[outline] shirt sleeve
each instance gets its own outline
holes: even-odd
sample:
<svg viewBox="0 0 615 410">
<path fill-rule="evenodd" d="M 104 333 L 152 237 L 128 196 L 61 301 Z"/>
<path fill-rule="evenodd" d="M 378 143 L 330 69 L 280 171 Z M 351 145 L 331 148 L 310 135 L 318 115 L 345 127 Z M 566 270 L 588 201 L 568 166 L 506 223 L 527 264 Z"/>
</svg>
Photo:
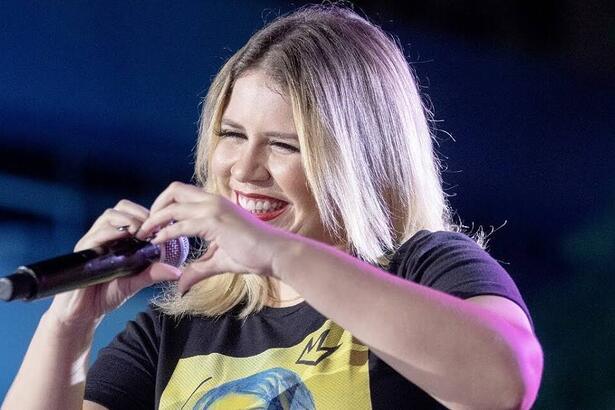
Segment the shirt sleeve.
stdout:
<svg viewBox="0 0 615 410">
<path fill-rule="evenodd" d="M 392 259 L 392 271 L 398 275 L 412 281 L 463 299 L 481 295 L 494 295 L 504 297 L 514 302 L 522 308 L 532 323 L 528 309 L 516 285 L 506 270 L 472 239 L 462 233 L 452 232 L 438 232 L 420 231 L 402 245 Z"/>
<path fill-rule="evenodd" d="M 95 362 L 88 372 L 86 380 L 85 399 L 102 405 L 111 410 L 122 409 L 152 409 L 155 405 L 155 382 L 160 332 L 160 324 L 158 314 L 150 308 L 147 311 L 140 313 L 135 320 L 128 322 L 124 330 L 118 334 L 108 346 L 100 350 Z"/>
</svg>

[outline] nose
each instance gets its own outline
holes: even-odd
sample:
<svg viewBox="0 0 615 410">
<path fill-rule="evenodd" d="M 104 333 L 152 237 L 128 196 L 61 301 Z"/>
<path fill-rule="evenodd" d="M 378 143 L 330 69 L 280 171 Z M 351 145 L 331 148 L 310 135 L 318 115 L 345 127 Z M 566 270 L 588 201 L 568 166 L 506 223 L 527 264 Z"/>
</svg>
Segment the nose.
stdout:
<svg viewBox="0 0 615 410">
<path fill-rule="evenodd" d="M 257 181 L 261 182 L 270 179 L 270 174 L 266 164 L 266 154 L 255 144 L 249 143 L 244 145 L 237 160 L 231 167 L 231 174 L 233 178 L 239 182 L 250 182 Z"/>
</svg>

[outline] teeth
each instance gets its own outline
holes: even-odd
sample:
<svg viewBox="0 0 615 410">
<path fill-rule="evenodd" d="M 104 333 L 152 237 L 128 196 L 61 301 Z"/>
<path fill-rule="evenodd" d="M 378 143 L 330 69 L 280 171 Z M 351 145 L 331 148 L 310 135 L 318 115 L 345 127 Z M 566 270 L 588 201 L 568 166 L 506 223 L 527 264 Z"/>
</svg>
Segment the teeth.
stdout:
<svg viewBox="0 0 615 410">
<path fill-rule="evenodd" d="M 240 206 L 245 209 L 253 213 L 260 213 L 271 212 L 281 208 L 286 204 L 280 201 L 258 200 L 249 199 L 242 196 L 238 194 L 238 201 Z"/>
</svg>

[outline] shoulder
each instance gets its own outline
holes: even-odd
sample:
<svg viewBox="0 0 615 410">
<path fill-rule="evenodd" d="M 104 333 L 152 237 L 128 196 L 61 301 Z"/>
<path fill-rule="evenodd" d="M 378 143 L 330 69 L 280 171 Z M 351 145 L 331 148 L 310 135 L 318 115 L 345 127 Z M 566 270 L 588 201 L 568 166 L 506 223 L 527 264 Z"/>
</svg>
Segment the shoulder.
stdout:
<svg viewBox="0 0 615 410">
<path fill-rule="evenodd" d="M 422 285 L 465 299 L 477 296 L 489 295 L 505 297 L 517 303 L 526 313 L 529 318 L 529 312 L 516 285 L 508 272 L 474 240 L 463 233 L 442 231 L 432 232 L 424 230 L 418 232 L 400 246 L 393 256 L 388 270 L 393 274 Z"/>
<path fill-rule="evenodd" d="M 165 313 L 158 307 L 154 303 L 150 302 L 145 309 L 140 312 L 131 320 L 127 322 L 122 332 L 118 334 L 107 348 L 133 349 L 143 351 L 153 361 L 155 360 L 161 345 L 178 335 L 187 334 L 192 328 L 196 327 L 203 322 L 208 322 L 212 320 L 208 318 L 202 318 L 189 315 L 178 317 Z"/>
<path fill-rule="evenodd" d="M 402 244 L 398 250 L 398 253 L 403 252 L 427 250 L 436 247 L 446 245 L 450 245 L 480 247 L 474 240 L 467 235 L 463 233 L 451 231 L 436 231 L 420 230 Z"/>
<path fill-rule="evenodd" d="M 427 270 L 435 268 L 451 268 L 452 266 L 461 267 L 462 262 L 481 261 L 497 265 L 494 259 L 471 238 L 461 232 L 439 231 L 433 232 L 421 229 L 399 247 L 391 259 L 390 272 L 402 275 L 419 282 Z"/>
<path fill-rule="evenodd" d="M 137 330 L 144 331 L 153 336 L 159 337 L 164 322 L 171 318 L 158 310 L 153 304 L 149 303 L 146 309 L 137 314 L 135 318 L 127 323 L 126 330 L 129 332 Z"/>
</svg>

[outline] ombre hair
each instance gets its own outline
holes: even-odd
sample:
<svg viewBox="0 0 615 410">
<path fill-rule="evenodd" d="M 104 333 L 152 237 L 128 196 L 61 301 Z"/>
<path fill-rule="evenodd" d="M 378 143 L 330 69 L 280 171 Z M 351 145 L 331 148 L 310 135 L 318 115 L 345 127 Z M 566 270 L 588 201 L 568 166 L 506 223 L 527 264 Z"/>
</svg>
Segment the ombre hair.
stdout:
<svg viewBox="0 0 615 410">
<path fill-rule="evenodd" d="M 348 8 L 332 5 L 305 7 L 275 20 L 253 35 L 247 43 L 226 62 L 213 81 L 205 100 L 200 121 L 196 156 L 195 179 L 208 192 L 219 193 L 215 178 L 210 178 L 212 154 L 217 144 L 221 118 L 237 79 L 251 71 L 261 70 L 290 101 L 300 145 L 302 161 L 309 187 L 314 196 L 322 222 L 332 237 L 350 253 L 365 261 L 386 268 L 390 257 L 402 244 L 420 230 L 455 230 L 442 187 L 439 162 L 434 151 L 430 126 L 431 114 L 421 99 L 413 72 L 396 42 L 379 28 Z M 265 304 L 269 290 L 268 279 L 252 274 L 225 273 L 201 281 L 181 298 L 172 286 L 155 302 L 164 312 L 174 315 L 190 314 L 218 316 L 238 306 L 240 318 L 259 311 Z"/>
</svg>

